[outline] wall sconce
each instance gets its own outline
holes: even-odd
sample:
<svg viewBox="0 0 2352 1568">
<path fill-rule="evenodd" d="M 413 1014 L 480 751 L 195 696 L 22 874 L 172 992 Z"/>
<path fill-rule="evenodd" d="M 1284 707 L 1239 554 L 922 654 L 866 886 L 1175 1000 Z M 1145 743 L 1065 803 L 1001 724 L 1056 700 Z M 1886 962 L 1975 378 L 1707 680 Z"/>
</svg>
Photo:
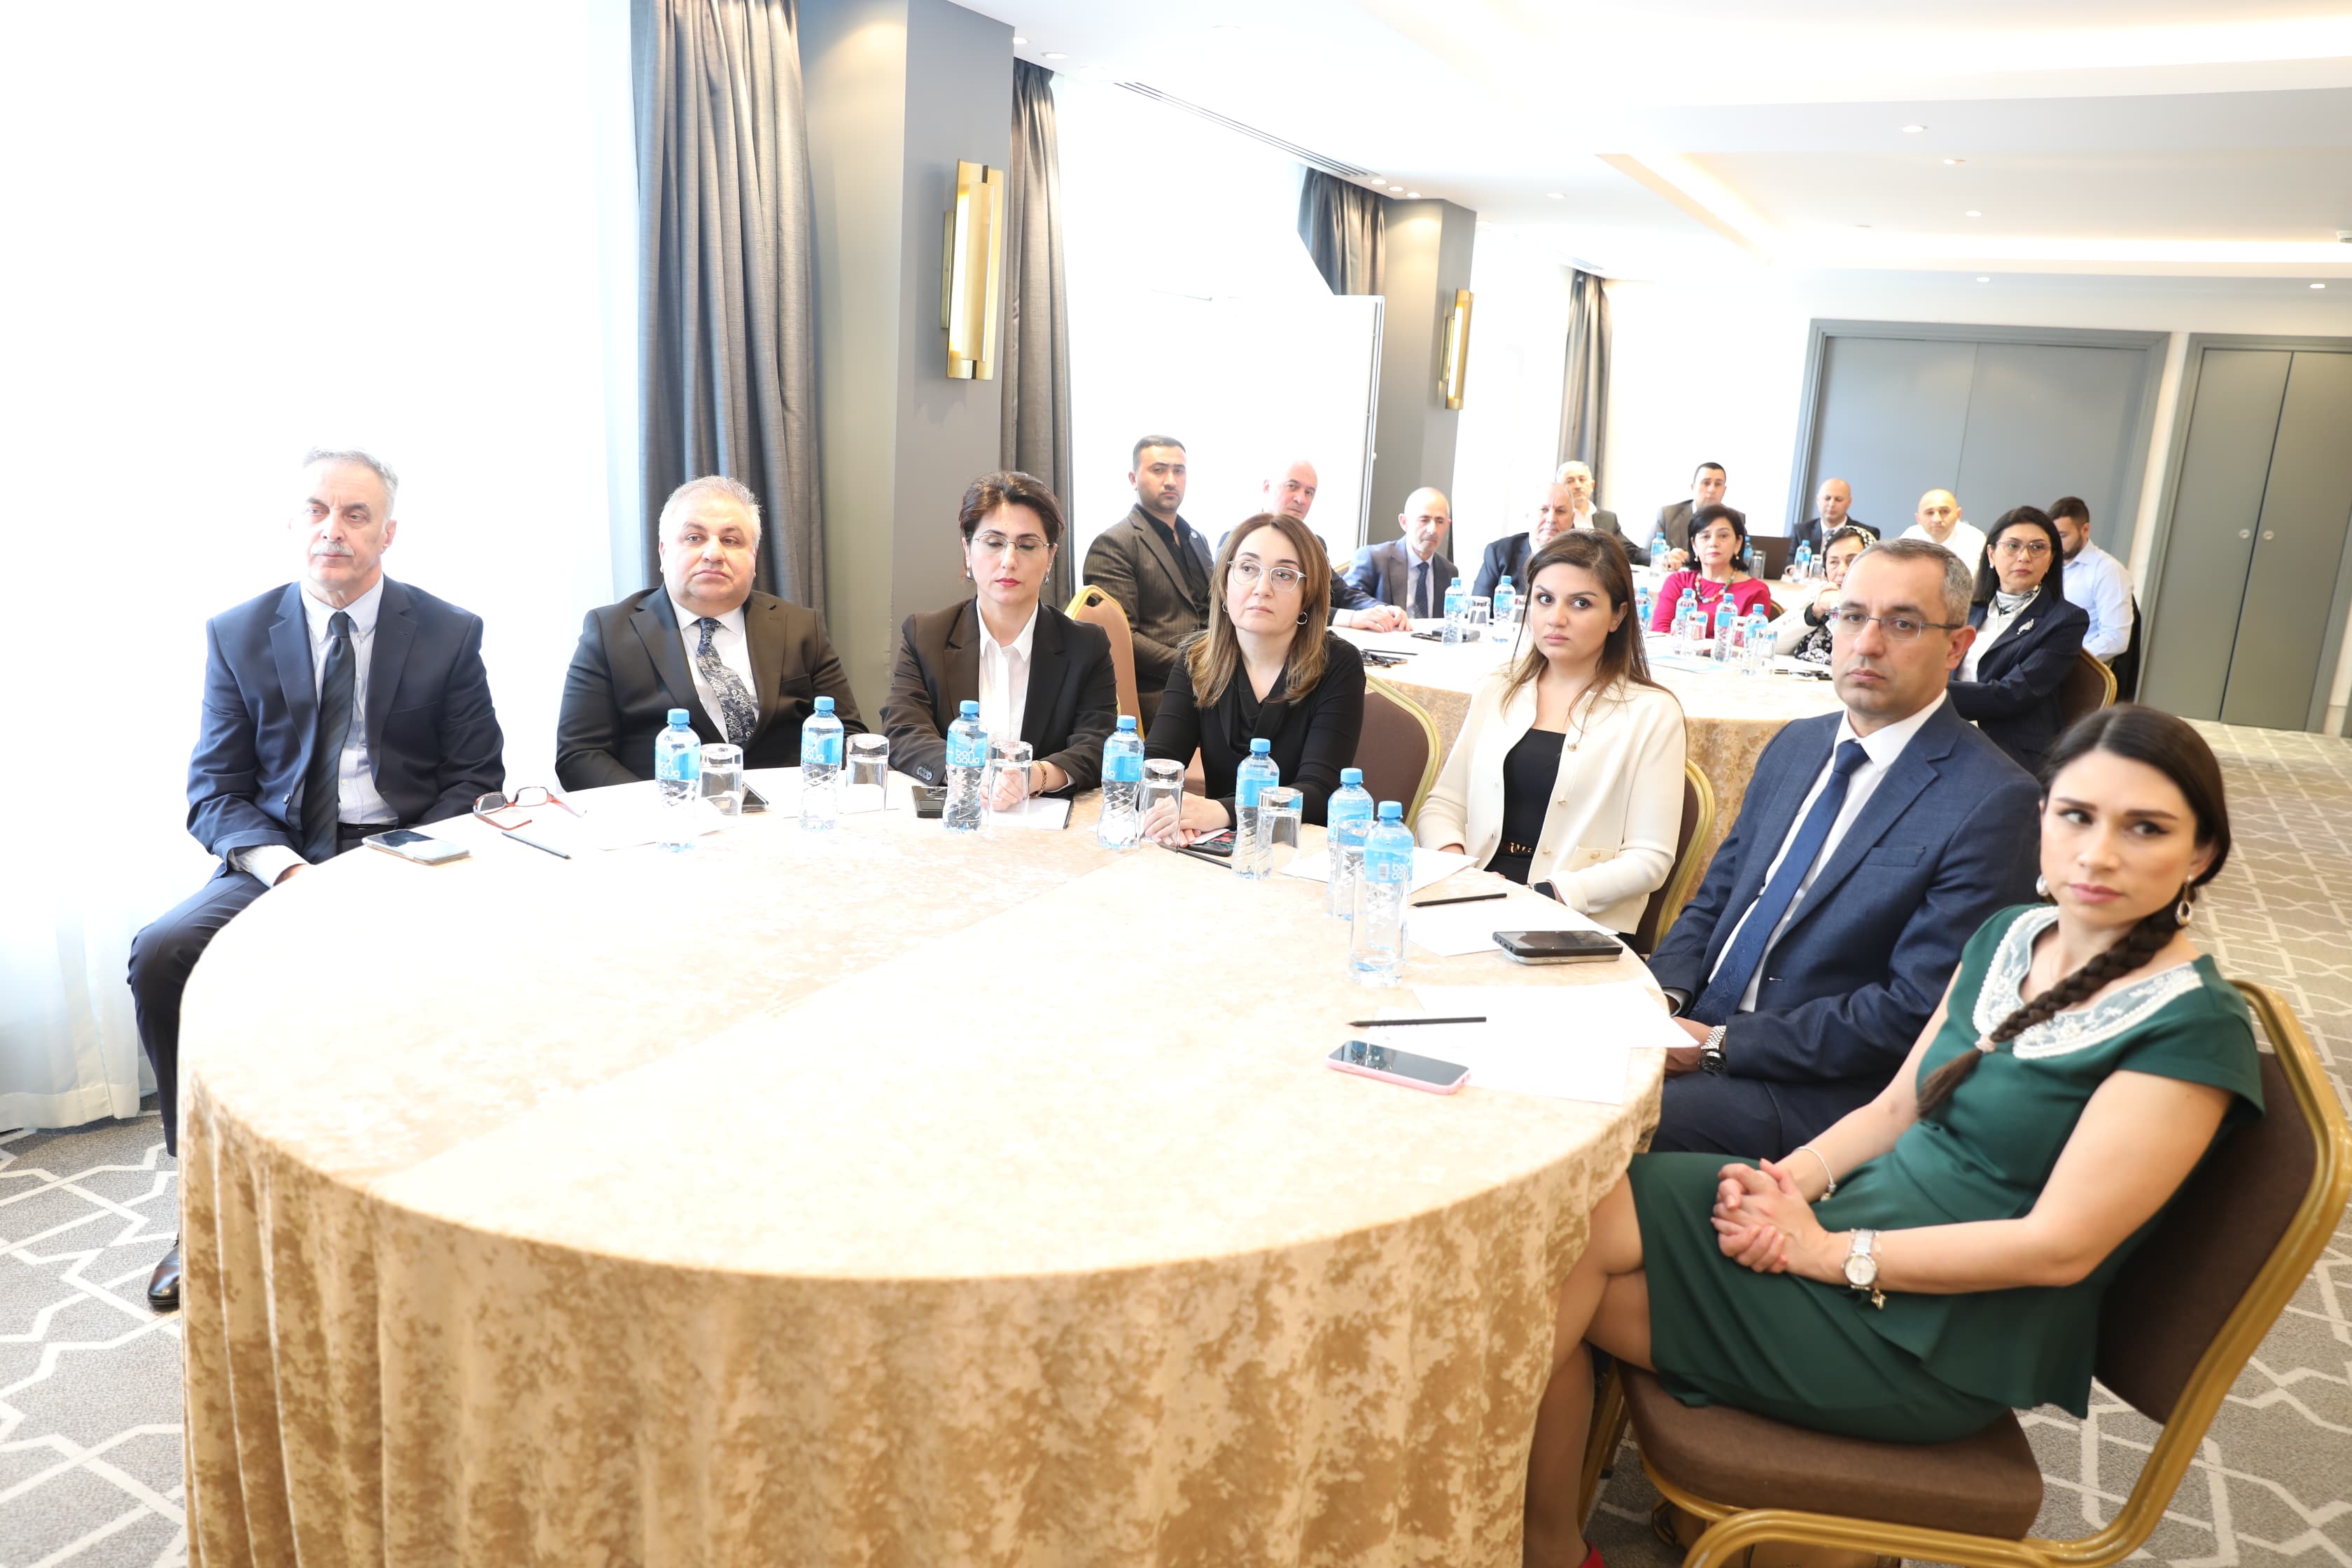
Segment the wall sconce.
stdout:
<svg viewBox="0 0 2352 1568">
<path fill-rule="evenodd" d="M 1003 219 L 1005 199 L 1005 172 L 971 162 L 958 162 L 954 207 L 946 215 L 942 273 L 942 326 L 948 336 L 946 374 L 952 379 L 993 379 L 996 364 L 1002 285 Z"/>
<path fill-rule="evenodd" d="M 1446 322 L 1439 384 L 1445 408 L 1456 411 L 1463 406 L 1473 298 L 1470 289 L 1456 289 Z"/>
</svg>

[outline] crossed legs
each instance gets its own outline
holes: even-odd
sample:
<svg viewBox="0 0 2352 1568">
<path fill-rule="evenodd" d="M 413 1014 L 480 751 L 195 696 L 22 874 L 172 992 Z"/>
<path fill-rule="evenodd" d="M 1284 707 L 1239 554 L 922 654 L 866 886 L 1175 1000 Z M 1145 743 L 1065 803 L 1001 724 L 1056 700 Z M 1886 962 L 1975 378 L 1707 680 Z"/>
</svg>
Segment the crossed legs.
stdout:
<svg viewBox="0 0 2352 1568">
<path fill-rule="evenodd" d="M 1578 1568 L 1587 1555 L 1576 1507 L 1593 1405 L 1593 1373 L 1588 1345 L 1597 1346 L 1617 1359 L 1645 1368 L 1651 1367 L 1649 1304 L 1639 1227 L 1629 1182 L 1622 1176 L 1591 1214 L 1589 1244 L 1559 1291 L 1555 1327 L 1551 1377 L 1538 1408 L 1527 1482 L 1524 1560 L 1528 1568 Z"/>
</svg>

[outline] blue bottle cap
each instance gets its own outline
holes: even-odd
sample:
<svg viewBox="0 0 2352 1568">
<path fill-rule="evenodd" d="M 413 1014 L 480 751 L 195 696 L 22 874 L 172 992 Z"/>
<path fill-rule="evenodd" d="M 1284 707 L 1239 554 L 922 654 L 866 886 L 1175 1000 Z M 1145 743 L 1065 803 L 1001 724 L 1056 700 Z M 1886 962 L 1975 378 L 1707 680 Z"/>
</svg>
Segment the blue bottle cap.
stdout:
<svg viewBox="0 0 2352 1568">
<path fill-rule="evenodd" d="M 1451 585 L 1460 585 L 1463 581 L 1462 577 L 1457 574 L 1452 577 Z"/>
<path fill-rule="evenodd" d="M 980 712 L 980 705 L 976 700 L 965 700 L 960 703 L 960 716 L 963 719 L 977 719 Z"/>
<path fill-rule="evenodd" d="M 1402 805 L 1400 802 L 1391 800 L 1379 803 L 1379 819 L 1383 823 L 1402 821 Z"/>
<path fill-rule="evenodd" d="M 1262 756 L 1270 753 L 1270 739 L 1263 737 L 1253 737 L 1251 743 L 1251 752 L 1253 756 Z"/>
<path fill-rule="evenodd" d="M 688 710 L 681 708 L 674 708 L 668 710 L 667 722 L 671 727 L 690 727 L 690 713 Z"/>
<path fill-rule="evenodd" d="M 1123 732 L 1132 732 L 1138 730 L 1138 722 L 1135 716 L 1122 714 L 1118 719 L 1117 729 Z"/>
<path fill-rule="evenodd" d="M 1513 579 L 1507 574 L 1500 576 L 1498 586 L 1510 586 Z M 1459 581 L 1458 577 L 1454 580 Z"/>
<path fill-rule="evenodd" d="M 1362 771 L 1358 767 L 1342 768 L 1340 778 L 1342 787 L 1361 786 L 1363 779 Z"/>
<path fill-rule="evenodd" d="M 830 696 L 818 696 L 814 700 L 814 710 L 817 715 L 831 716 L 835 710 L 835 701 Z"/>
</svg>

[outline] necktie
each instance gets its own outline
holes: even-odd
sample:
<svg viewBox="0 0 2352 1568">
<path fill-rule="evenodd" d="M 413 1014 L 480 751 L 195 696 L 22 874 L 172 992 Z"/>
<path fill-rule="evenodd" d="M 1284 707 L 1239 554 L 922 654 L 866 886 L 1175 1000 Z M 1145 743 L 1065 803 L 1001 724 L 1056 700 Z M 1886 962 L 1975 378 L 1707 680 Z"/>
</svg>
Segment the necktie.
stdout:
<svg viewBox="0 0 2352 1568">
<path fill-rule="evenodd" d="M 1852 773 L 1868 759 L 1859 742 L 1848 741 L 1838 746 L 1831 778 L 1800 826 L 1778 869 L 1754 904 L 1702 994 L 1684 1016 L 1710 1026 L 1725 1023 L 1735 1013 L 1771 940 L 1826 841 L 1845 800 Z"/>
<path fill-rule="evenodd" d="M 1411 616 L 1427 618 L 1429 615 L 1427 592 L 1429 566 L 1428 562 L 1419 562 L 1413 566 Z"/>
<path fill-rule="evenodd" d="M 355 682 L 355 660 L 351 643 L 352 622 L 348 614 L 339 610 L 332 615 L 320 682 L 313 752 L 305 775 L 302 814 L 303 856 L 316 865 L 337 854 L 340 811 L 339 776 L 341 755 L 347 742 L 352 721 Z"/>
<path fill-rule="evenodd" d="M 712 641 L 720 623 L 717 619 L 706 616 L 696 622 L 701 635 L 697 654 L 698 672 L 719 702 L 720 721 L 730 742 L 740 747 L 747 747 L 757 722 L 758 706 L 740 679 L 716 652 Z"/>
</svg>

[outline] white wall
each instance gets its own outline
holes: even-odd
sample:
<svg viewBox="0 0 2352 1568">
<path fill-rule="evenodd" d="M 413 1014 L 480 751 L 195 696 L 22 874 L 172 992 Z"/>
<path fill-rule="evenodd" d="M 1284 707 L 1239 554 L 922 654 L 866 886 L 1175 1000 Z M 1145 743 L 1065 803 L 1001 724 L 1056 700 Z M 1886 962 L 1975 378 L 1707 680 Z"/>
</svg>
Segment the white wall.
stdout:
<svg viewBox="0 0 2352 1568">
<path fill-rule="evenodd" d="M 1551 247 L 1507 227 L 1483 225 L 1476 230 L 1472 278 L 1474 302 L 1471 349 L 1458 435 L 1452 500 L 1454 522 L 1447 554 L 1469 578 L 1486 543 L 1526 528 L 1536 490 L 1550 479 L 1556 466 L 1572 273 L 1552 255 Z"/>
</svg>

